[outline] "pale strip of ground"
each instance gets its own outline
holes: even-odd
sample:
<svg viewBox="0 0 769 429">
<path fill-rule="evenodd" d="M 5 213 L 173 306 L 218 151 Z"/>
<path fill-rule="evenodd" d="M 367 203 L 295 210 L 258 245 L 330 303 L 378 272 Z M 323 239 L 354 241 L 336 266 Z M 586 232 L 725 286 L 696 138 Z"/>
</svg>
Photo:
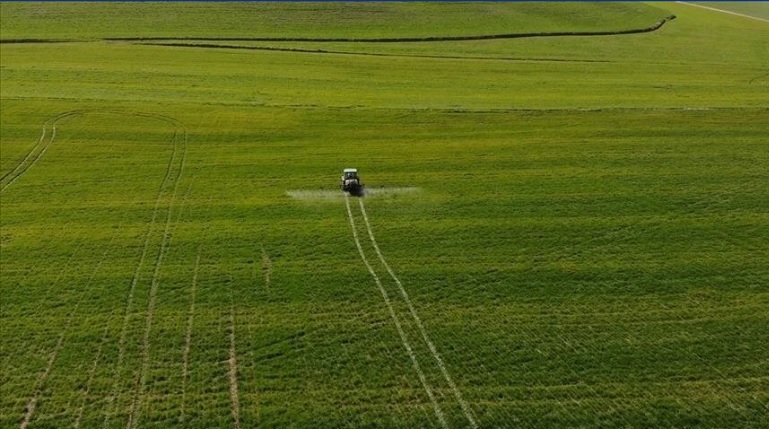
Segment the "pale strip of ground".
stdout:
<svg viewBox="0 0 769 429">
<path fill-rule="evenodd" d="M 679 1 L 677 3 L 709 10 L 723 13 L 741 17 L 750 19 L 769 23 L 769 20 L 745 14 L 730 11 L 711 7 L 692 3 Z"/>
<path fill-rule="evenodd" d="M 442 427 L 447 429 L 448 427 L 444 414 L 436 399 L 412 348 L 408 341 L 399 319 L 396 314 L 390 299 L 379 278 L 366 257 L 359 239 L 349 200 L 349 196 L 344 193 L 344 198 L 351 228 L 356 246 L 365 266 L 374 279 L 383 297 L 391 317 L 395 324 L 403 345 L 412 362 L 414 368 L 419 378 L 421 383 L 433 405 L 435 413 Z"/>
<path fill-rule="evenodd" d="M 239 397 L 237 377 L 238 368 L 237 365 L 236 346 L 235 327 L 235 313 L 234 306 L 231 306 L 230 313 L 229 339 L 230 343 L 228 363 L 229 367 L 229 377 L 231 404 L 231 408 L 233 419 L 233 429 L 240 429 L 240 412 Z"/>
</svg>

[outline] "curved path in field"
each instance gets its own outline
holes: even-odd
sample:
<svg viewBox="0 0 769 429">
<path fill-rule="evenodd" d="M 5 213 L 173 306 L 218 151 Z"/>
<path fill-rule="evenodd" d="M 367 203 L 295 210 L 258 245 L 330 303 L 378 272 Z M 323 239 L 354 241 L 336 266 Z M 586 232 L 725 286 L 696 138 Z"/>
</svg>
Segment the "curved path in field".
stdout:
<svg viewBox="0 0 769 429">
<path fill-rule="evenodd" d="M 767 19 L 750 15 L 736 12 L 698 4 L 688 2 L 678 1 L 677 3 L 700 8 L 713 11 L 727 14 L 736 16 L 750 19 L 764 22 L 769 23 L 769 19 Z"/>
<path fill-rule="evenodd" d="M 5 173 L 0 176 L 0 194 L 3 192 L 24 174 L 25 172 L 39 161 L 54 141 L 56 137 L 56 126 L 59 121 L 72 116 L 82 114 L 82 111 L 68 111 L 60 114 L 46 120 L 42 125 L 42 132 L 38 140 L 31 150 L 26 154 L 12 170 Z"/>
<path fill-rule="evenodd" d="M 145 113 L 112 111 L 88 110 L 73 110 L 58 114 L 46 120 L 42 125 L 42 131 L 40 136 L 35 144 L 30 150 L 17 164 L 13 169 L 0 175 L 0 195 L 41 159 L 56 139 L 57 125 L 60 121 L 70 117 L 79 116 L 91 113 L 103 113 L 128 116 L 148 117 L 167 122 L 177 127 L 184 127 L 180 122 L 172 118 L 161 115 Z"/>
<path fill-rule="evenodd" d="M 152 312 L 157 291 L 160 268 L 169 245 L 171 230 L 171 215 L 185 163 L 187 149 L 188 133 L 186 125 L 174 118 L 157 114 L 111 110 L 73 110 L 58 114 L 43 122 L 41 135 L 36 143 L 12 170 L 0 176 L 0 192 L 4 192 L 38 162 L 56 140 L 56 126 L 62 119 L 92 114 L 108 114 L 126 117 L 141 117 L 154 119 L 170 124 L 173 128 L 172 144 L 173 150 L 155 200 L 152 217 L 145 235 L 142 252 L 130 286 L 124 309 L 123 326 L 120 339 L 116 373 L 120 371 L 124 355 L 128 323 L 134 298 L 134 293 L 140 272 L 149 253 L 150 241 L 155 230 L 163 199 L 168 200 L 166 217 L 163 230 L 161 247 L 155 259 L 150 292 L 150 300 L 146 313 L 146 327 L 141 349 L 142 364 L 133 397 L 132 408 L 129 415 L 128 428 L 135 420 L 134 407 L 142 401 L 149 343 L 149 331 L 152 325 Z M 78 312 L 79 305 L 88 297 L 84 291 L 82 297 L 70 312 L 53 349 L 50 353 L 45 367 L 36 381 L 34 389 L 25 407 L 20 425 L 21 429 L 28 427 L 33 421 L 37 405 L 45 391 L 47 381 L 65 341 L 72 320 Z M 103 336 L 96 360 L 91 369 L 86 389 L 89 390 L 92 376 L 101 353 L 101 348 L 106 340 Z M 90 284 L 106 256 L 106 251 L 95 267 L 87 284 Z M 78 426 L 83 412 L 84 402 L 79 411 L 75 426 Z M 110 402 L 116 396 L 114 385 Z"/>
</svg>

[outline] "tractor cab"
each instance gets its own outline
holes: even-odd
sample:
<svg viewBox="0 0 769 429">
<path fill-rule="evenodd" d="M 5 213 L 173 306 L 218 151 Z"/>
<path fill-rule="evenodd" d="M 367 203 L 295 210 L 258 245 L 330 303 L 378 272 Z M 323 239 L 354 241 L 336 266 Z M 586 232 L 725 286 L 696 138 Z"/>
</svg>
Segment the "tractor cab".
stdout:
<svg viewBox="0 0 769 429">
<path fill-rule="evenodd" d="M 363 196 L 363 185 L 360 180 L 357 169 L 353 168 L 344 168 L 342 176 L 340 182 L 340 186 L 341 190 L 355 196 Z"/>
<path fill-rule="evenodd" d="M 342 180 L 357 180 L 359 179 L 357 169 L 352 168 L 348 168 L 343 170 L 343 173 Z"/>
</svg>

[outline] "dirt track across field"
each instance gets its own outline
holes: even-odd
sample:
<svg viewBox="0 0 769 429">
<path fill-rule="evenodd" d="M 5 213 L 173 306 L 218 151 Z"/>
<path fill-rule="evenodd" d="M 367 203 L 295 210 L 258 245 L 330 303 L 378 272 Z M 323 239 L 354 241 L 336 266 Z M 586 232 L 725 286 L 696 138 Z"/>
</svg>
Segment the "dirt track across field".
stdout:
<svg viewBox="0 0 769 429">
<path fill-rule="evenodd" d="M 676 3 L 678 3 L 690 6 L 709 10 L 728 14 L 741 17 L 760 21 L 769 23 L 769 20 L 762 18 L 740 13 L 725 10 L 711 7 L 703 5 L 680 1 Z"/>
</svg>

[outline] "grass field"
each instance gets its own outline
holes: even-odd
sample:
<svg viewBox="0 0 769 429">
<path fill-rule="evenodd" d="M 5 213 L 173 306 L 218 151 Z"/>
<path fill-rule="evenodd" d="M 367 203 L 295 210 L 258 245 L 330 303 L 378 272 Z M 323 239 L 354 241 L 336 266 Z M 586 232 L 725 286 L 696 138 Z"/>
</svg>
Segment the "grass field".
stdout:
<svg viewBox="0 0 769 429">
<path fill-rule="evenodd" d="M 0 427 L 41 428 L 233 427 L 466 428 L 638 427 L 765 428 L 769 421 L 769 23 L 675 3 L 279 3 L 1 3 L 0 8 L 0 298 Z M 673 14 L 677 17 L 653 32 L 611 36 L 529 37 L 516 39 L 378 43 L 311 40 L 351 38 L 452 37 L 511 33 L 596 32 L 646 28 Z M 342 167 L 357 166 L 372 193 L 361 200 L 334 192 Z M 111 37 L 167 39 L 115 42 Z M 741 12 L 766 13 L 761 2 Z M 169 42 L 207 46 L 162 46 Z"/>
</svg>

